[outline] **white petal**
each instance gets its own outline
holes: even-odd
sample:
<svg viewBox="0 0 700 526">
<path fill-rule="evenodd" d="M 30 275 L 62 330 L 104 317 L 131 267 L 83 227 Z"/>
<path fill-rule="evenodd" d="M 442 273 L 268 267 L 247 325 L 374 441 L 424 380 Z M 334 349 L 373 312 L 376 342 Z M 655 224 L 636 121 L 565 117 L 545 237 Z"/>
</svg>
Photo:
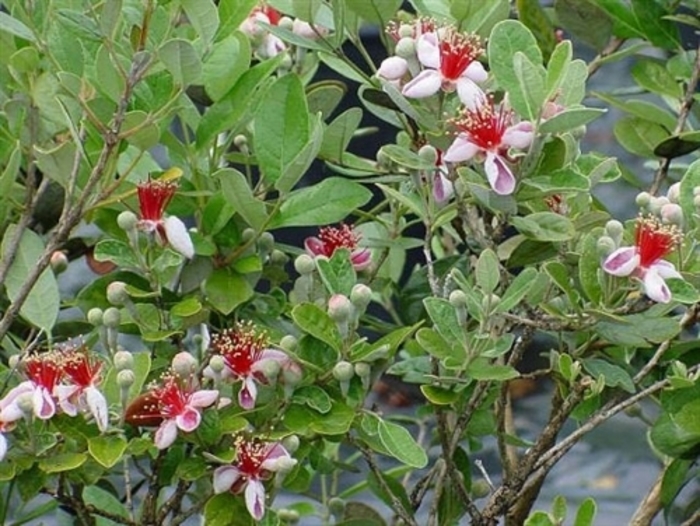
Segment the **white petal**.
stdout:
<svg viewBox="0 0 700 526">
<path fill-rule="evenodd" d="M 254 408 L 255 402 L 257 395 L 257 386 L 252 376 L 245 377 L 238 396 L 239 404 L 243 409 L 249 410 Z"/>
<path fill-rule="evenodd" d="M 615 276 L 628 276 L 634 272 L 639 265 L 640 259 L 635 247 L 621 247 L 610 254 L 605 260 L 602 265 L 605 272 Z"/>
<path fill-rule="evenodd" d="M 1 432 L 0 434 L 0 460 L 1 462 L 4 458 L 7 452 L 8 447 L 7 445 L 7 441 L 5 437 Z"/>
<path fill-rule="evenodd" d="M 245 499 L 247 508 L 252 517 L 256 520 L 261 520 L 264 515 L 265 509 L 265 490 L 263 484 L 258 480 L 254 479 L 250 479 L 245 490 Z"/>
<path fill-rule="evenodd" d="M 438 204 L 442 204 L 448 201 L 454 194 L 454 186 L 451 180 L 444 176 L 440 171 L 436 171 L 433 183 L 433 195 L 435 200 Z"/>
<path fill-rule="evenodd" d="M 437 70 L 440 68 L 440 53 L 438 39 L 436 34 L 431 32 L 421 35 L 416 42 L 416 53 L 419 60 L 423 66 Z"/>
<path fill-rule="evenodd" d="M 24 417 L 24 413 L 17 402 L 13 402 L 8 405 L 0 411 L 0 421 L 9 423 L 10 422 L 14 422 Z"/>
<path fill-rule="evenodd" d="M 481 149 L 475 144 L 469 141 L 465 134 L 459 134 L 454 140 L 450 146 L 444 154 L 442 158 L 444 162 L 456 163 L 471 160 Z"/>
<path fill-rule="evenodd" d="M 169 216 L 164 222 L 164 226 L 167 238 L 168 241 L 172 248 L 185 257 L 191 259 L 194 255 L 194 248 L 188 231 L 185 225 L 180 219 L 175 216 Z"/>
<path fill-rule="evenodd" d="M 516 185 L 516 180 L 510 169 L 501 158 L 501 157 L 491 152 L 487 152 L 484 168 L 490 185 L 494 192 L 500 195 L 509 195 L 513 193 Z"/>
<path fill-rule="evenodd" d="M 403 57 L 393 56 L 382 61 L 380 66 L 377 71 L 377 75 L 382 78 L 389 80 L 399 80 L 408 72 L 408 63 Z"/>
<path fill-rule="evenodd" d="M 198 427 L 201 421 L 201 415 L 197 409 L 187 406 L 182 412 L 175 417 L 175 420 L 177 427 L 185 432 L 192 432 Z"/>
<path fill-rule="evenodd" d="M 105 431 L 109 424 L 109 413 L 106 399 L 102 393 L 95 387 L 87 387 L 85 391 L 87 404 L 93 416 L 100 431 Z"/>
<path fill-rule="evenodd" d="M 229 490 L 240 477 L 240 472 L 235 466 L 223 466 L 215 469 L 213 476 L 213 488 L 215 493 L 219 494 Z"/>
<path fill-rule="evenodd" d="M 528 121 L 524 121 L 506 129 L 502 139 L 502 143 L 510 147 L 521 149 L 529 147 L 534 137 L 534 126 Z"/>
<path fill-rule="evenodd" d="M 442 78 L 439 72 L 435 70 L 424 70 L 418 75 L 404 86 L 402 92 L 404 96 L 414 98 L 423 98 L 431 96 L 438 92 L 440 90 L 442 83 Z"/>
<path fill-rule="evenodd" d="M 219 394 L 218 390 L 201 390 L 193 393 L 190 399 L 189 404 L 193 407 L 202 408 L 207 407 L 213 404 L 216 400 Z"/>
<path fill-rule="evenodd" d="M 486 101 L 486 97 L 483 91 L 473 81 L 464 76 L 457 80 L 457 91 L 460 101 L 465 105 L 468 110 L 474 111 Z"/>
<path fill-rule="evenodd" d="M 0 402 L 0 409 L 3 409 L 11 404 L 16 405 L 16 401 L 18 397 L 26 393 L 33 393 L 34 389 L 34 383 L 28 380 L 21 383 L 10 390 Z"/>
<path fill-rule="evenodd" d="M 471 80 L 478 83 L 484 82 L 488 78 L 488 74 L 480 61 L 475 60 L 467 67 L 463 74 L 463 76 L 467 77 Z"/>
<path fill-rule="evenodd" d="M 54 416 L 56 409 L 55 403 L 51 395 L 45 387 L 38 387 L 34 390 L 33 397 L 33 410 L 36 417 L 43 420 L 47 420 Z"/>
<path fill-rule="evenodd" d="M 682 275 L 678 272 L 673 264 L 665 260 L 659 260 L 649 267 L 654 269 L 661 277 L 665 279 L 672 278 L 677 278 L 682 279 Z"/>
<path fill-rule="evenodd" d="M 78 408 L 74 404 L 71 399 L 79 389 L 77 386 L 69 385 L 59 385 L 54 388 L 54 393 L 57 398 L 62 411 L 72 417 L 76 416 L 78 412 Z"/>
<path fill-rule="evenodd" d="M 646 295 L 652 300 L 661 303 L 666 303 L 670 302 L 672 296 L 670 291 L 663 278 L 659 274 L 656 268 L 653 267 L 646 270 L 643 277 L 643 282 Z"/>
<path fill-rule="evenodd" d="M 162 450 L 170 446 L 175 440 L 177 436 L 177 424 L 175 420 L 171 418 L 163 421 L 159 428 L 156 431 L 154 438 L 154 443 L 157 448 Z"/>
</svg>

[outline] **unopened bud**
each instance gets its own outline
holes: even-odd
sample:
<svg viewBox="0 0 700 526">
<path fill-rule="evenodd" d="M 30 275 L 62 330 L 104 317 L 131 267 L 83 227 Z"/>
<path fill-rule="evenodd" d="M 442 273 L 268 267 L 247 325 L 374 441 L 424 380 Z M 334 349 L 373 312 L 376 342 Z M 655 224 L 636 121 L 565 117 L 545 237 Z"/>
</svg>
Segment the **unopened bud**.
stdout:
<svg viewBox="0 0 700 526">
<path fill-rule="evenodd" d="M 667 197 L 671 203 L 679 203 L 680 197 L 680 182 L 676 182 L 670 186 L 667 192 Z"/>
<path fill-rule="evenodd" d="M 438 158 L 438 153 L 436 148 L 429 144 L 427 144 L 418 149 L 418 154 L 423 160 L 432 165 L 436 165 Z"/>
<path fill-rule="evenodd" d="M 292 30 L 293 26 L 297 19 L 291 20 L 293 19 L 288 16 L 282 16 L 279 21 L 277 25 L 282 28 L 289 30 Z"/>
<path fill-rule="evenodd" d="M 614 240 L 620 239 L 622 235 L 624 230 L 624 226 L 620 221 L 616 220 L 610 220 L 606 223 L 605 230 L 606 234 Z M 620 244 L 617 242 L 616 240 L 616 244 Z"/>
<path fill-rule="evenodd" d="M 295 269 L 299 274 L 303 275 L 307 275 L 313 273 L 316 267 L 315 264 L 314 259 L 310 256 L 306 254 L 302 254 L 296 258 L 294 264 Z"/>
<path fill-rule="evenodd" d="M 285 253 L 278 249 L 274 249 L 270 255 L 270 262 L 274 265 L 282 266 L 286 264 L 289 258 Z"/>
<path fill-rule="evenodd" d="M 327 312 L 332 319 L 337 322 L 346 322 L 353 313 L 354 308 L 348 297 L 342 294 L 333 294 L 328 301 L 328 305 Z"/>
<path fill-rule="evenodd" d="M 21 356 L 18 354 L 14 354 L 9 357 L 8 361 L 8 365 L 10 369 L 16 369 L 21 361 Z"/>
<path fill-rule="evenodd" d="M 300 383 L 303 377 L 302 371 L 298 364 L 294 362 L 290 362 L 282 368 L 282 377 L 286 385 L 290 387 L 294 387 Z"/>
<path fill-rule="evenodd" d="M 59 274 L 65 271 L 68 267 L 69 262 L 66 254 L 62 251 L 54 251 L 51 256 L 50 260 L 50 264 L 52 269 L 55 274 Z"/>
<path fill-rule="evenodd" d="M 294 352 L 297 346 L 298 341 L 294 336 L 290 335 L 286 335 L 279 341 L 279 346 L 284 350 L 290 352 Z"/>
<path fill-rule="evenodd" d="M 500 297 L 495 294 L 486 294 L 482 300 L 482 308 L 486 311 L 490 311 L 494 309 L 500 302 Z"/>
<path fill-rule="evenodd" d="M 121 322 L 121 315 L 120 310 L 114 307 L 110 307 L 104 311 L 103 319 L 103 323 L 106 327 L 114 329 L 118 328 Z"/>
<path fill-rule="evenodd" d="M 287 524 L 295 524 L 300 520 L 300 515 L 298 511 L 291 509 L 283 508 L 278 510 L 276 514 L 280 521 Z"/>
<path fill-rule="evenodd" d="M 298 436 L 294 434 L 289 435 L 282 439 L 282 445 L 291 456 L 298 450 L 300 444 L 300 440 Z"/>
<path fill-rule="evenodd" d="M 364 362 L 359 362 L 354 365 L 355 374 L 360 377 L 363 378 L 369 377 L 371 373 L 371 367 L 368 363 Z"/>
<path fill-rule="evenodd" d="M 125 350 L 121 350 L 116 352 L 113 359 L 115 368 L 117 371 L 128 370 L 132 370 L 134 366 L 134 358 L 132 353 Z"/>
<path fill-rule="evenodd" d="M 334 367 L 332 373 L 335 379 L 342 381 L 349 381 L 355 374 L 355 370 L 353 366 L 350 362 L 344 361 L 339 361 Z"/>
<path fill-rule="evenodd" d="M 673 203 L 668 203 L 661 208 L 660 213 L 661 218 L 664 223 L 676 225 L 680 227 L 683 225 L 683 211 L 680 205 Z"/>
<path fill-rule="evenodd" d="M 625 409 L 624 411 L 626 415 L 633 418 L 637 418 L 643 416 L 643 412 L 639 404 L 633 404 Z"/>
<path fill-rule="evenodd" d="M 124 304 L 129 301 L 129 296 L 127 292 L 127 286 L 125 282 L 119 281 L 114 281 L 108 285 L 106 292 L 107 299 L 109 303 L 116 306 L 120 306 Z"/>
<path fill-rule="evenodd" d="M 241 236 L 241 240 L 245 243 L 247 243 L 254 239 L 256 234 L 255 230 L 251 228 L 247 228 L 242 231 Z"/>
<path fill-rule="evenodd" d="M 369 304 L 372 296 L 372 292 L 371 288 L 364 284 L 357 284 L 353 286 L 350 295 L 350 300 L 353 305 L 359 310 L 364 311 Z"/>
<path fill-rule="evenodd" d="M 209 366 L 214 373 L 218 374 L 222 373 L 226 365 L 223 357 L 217 354 L 211 357 L 209 362 Z"/>
<path fill-rule="evenodd" d="M 134 372 L 130 369 L 125 369 L 118 372 L 116 378 L 118 386 L 123 390 L 127 390 L 134 384 L 135 380 L 135 376 Z"/>
<path fill-rule="evenodd" d="M 22 412 L 26 415 L 32 414 L 34 405 L 32 392 L 27 392 L 19 395 L 16 400 L 18 406 Z"/>
<path fill-rule="evenodd" d="M 658 197 L 652 197 L 648 207 L 649 211 L 653 214 L 659 214 L 663 206 L 670 203 L 670 202 L 666 196 L 662 196 Z"/>
<path fill-rule="evenodd" d="M 463 308 L 466 306 L 467 300 L 466 294 L 461 290 L 455 290 L 450 293 L 449 297 L 449 301 L 452 306 L 456 308 Z"/>
<path fill-rule="evenodd" d="M 392 56 L 382 61 L 377 71 L 377 76 L 390 81 L 396 81 L 401 79 L 408 71 L 408 64 L 404 58 L 397 56 Z"/>
<path fill-rule="evenodd" d="M 88 322 L 94 326 L 101 326 L 103 323 L 103 316 L 104 314 L 102 309 L 96 307 L 90 309 L 87 314 L 87 318 Z"/>
<path fill-rule="evenodd" d="M 609 236 L 603 236 L 600 237 L 597 241 L 596 246 L 598 254 L 601 258 L 606 257 L 612 253 L 617 247 L 613 239 Z"/>
<path fill-rule="evenodd" d="M 648 192 L 641 192 L 636 196 L 635 201 L 636 205 L 641 208 L 647 208 L 649 205 L 651 201 L 652 197 Z"/>
<path fill-rule="evenodd" d="M 343 499 L 338 497 L 334 497 L 328 500 L 328 508 L 331 514 L 335 517 L 342 517 L 345 511 L 346 507 L 346 501 Z"/>
<path fill-rule="evenodd" d="M 260 364 L 260 371 L 268 381 L 272 381 L 276 380 L 280 373 L 281 369 L 281 365 L 279 361 L 272 359 L 263 360 Z"/>
<path fill-rule="evenodd" d="M 233 144 L 240 150 L 242 150 L 247 149 L 248 143 L 247 137 L 243 134 L 239 134 L 235 136 L 233 140 Z"/>
<path fill-rule="evenodd" d="M 476 499 L 485 497 L 489 495 L 491 491 L 489 484 L 483 479 L 479 479 L 472 482 L 471 493 L 472 491 L 472 496 Z"/>
<path fill-rule="evenodd" d="M 414 34 L 414 28 L 412 24 L 401 24 L 398 29 L 398 34 L 400 38 L 410 37 L 412 38 Z"/>
<path fill-rule="evenodd" d="M 415 57 L 416 53 L 416 44 L 413 38 L 408 37 L 404 37 L 399 40 L 396 45 L 395 50 L 395 54 L 399 57 L 405 59 L 409 59 Z"/>
<path fill-rule="evenodd" d="M 380 148 L 376 154 L 376 159 L 378 168 L 388 170 L 392 169 L 393 162 L 383 149 Z"/>
<path fill-rule="evenodd" d="M 263 232 L 260 236 L 258 240 L 258 244 L 261 250 L 267 253 L 269 253 L 274 249 L 274 245 L 275 241 L 273 234 L 269 232 Z"/>
<path fill-rule="evenodd" d="M 119 228 L 127 232 L 134 230 L 138 224 L 138 217 L 131 211 L 127 210 L 120 213 L 117 217 L 117 224 Z"/>
<path fill-rule="evenodd" d="M 171 364 L 173 372 L 178 376 L 182 378 L 188 378 L 195 373 L 198 365 L 197 359 L 188 352 L 183 351 L 176 354 L 173 358 Z"/>
</svg>

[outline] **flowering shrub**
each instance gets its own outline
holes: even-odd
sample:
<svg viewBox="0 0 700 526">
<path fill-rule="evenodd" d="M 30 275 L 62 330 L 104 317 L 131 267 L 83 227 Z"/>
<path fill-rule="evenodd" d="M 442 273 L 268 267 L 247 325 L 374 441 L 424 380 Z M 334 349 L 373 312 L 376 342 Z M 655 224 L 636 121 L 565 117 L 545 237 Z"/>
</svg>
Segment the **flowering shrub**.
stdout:
<svg viewBox="0 0 700 526">
<path fill-rule="evenodd" d="M 538 495 L 553 467 L 588 433 L 624 410 L 642 416 L 659 466 L 658 479 L 629 520 L 638 526 L 675 507 L 685 525 L 700 521 L 696 500 L 681 510 L 680 492 L 694 478 L 700 435 L 700 368 L 695 348 L 699 281 L 700 173 L 697 100 L 700 52 L 683 49 L 682 29 L 698 29 L 697 2 L 557 0 L 550 9 L 530 0 L 316 0 L 101 0 L 0 1 L 0 376 L 0 514 L 3 523 L 29 523 L 49 514 L 80 524 L 179 524 L 200 518 L 214 526 L 260 524 L 429 525 L 562 525 L 567 504 L 560 496 L 550 510 L 536 510 Z M 517 427 L 513 385 L 522 380 L 537 382 L 549 394 L 546 423 L 536 432 Z M 601 105 L 621 111 L 611 127 L 617 144 L 647 164 L 632 169 L 616 158 L 590 150 L 586 126 L 607 111 Z M 635 89 L 617 93 L 587 92 L 590 76 L 615 73 L 618 60 L 631 60 Z M 416 398 L 414 411 L 398 411 L 378 395 L 389 376 Z M 594 525 L 598 505 L 591 497 L 576 503 L 576 526 Z M 627 219 L 608 210 L 599 192 L 602 186 L 624 202 L 632 188 Z M 486 469 L 482 447 L 494 443 L 500 463 Z M 571 40 L 596 51 L 589 63 L 575 57 Z M 387 49 L 379 54 L 367 48 L 372 30 Z M 537 367 L 527 366 L 533 351 L 545 358 Z M 375 149 L 367 153 L 357 145 L 369 136 Z"/>
</svg>

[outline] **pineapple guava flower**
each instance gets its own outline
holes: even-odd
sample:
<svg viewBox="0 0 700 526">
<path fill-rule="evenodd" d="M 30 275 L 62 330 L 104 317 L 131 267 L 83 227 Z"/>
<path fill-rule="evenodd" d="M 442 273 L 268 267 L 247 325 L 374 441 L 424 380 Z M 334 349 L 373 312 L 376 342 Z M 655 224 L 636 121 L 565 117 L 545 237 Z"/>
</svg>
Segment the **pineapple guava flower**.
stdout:
<svg viewBox="0 0 700 526">
<path fill-rule="evenodd" d="M 480 39 L 477 35 L 463 34 L 448 26 L 437 32 L 429 32 L 421 35 L 416 42 L 416 53 L 421 64 L 427 68 L 404 86 L 402 92 L 405 96 L 413 98 L 424 98 L 435 94 L 441 89 L 446 92 L 452 92 L 456 89 L 461 102 L 472 109 L 484 99 L 483 93 L 476 83 L 485 81 L 487 77 L 486 71 L 477 59 L 484 53 Z"/>
<path fill-rule="evenodd" d="M 170 181 L 150 180 L 138 184 L 137 188 L 140 212 L 140 218 L 138 224 L 138 228 L 144 231 L 155 235 L 163 243 L 168 242 L 173 249 L 190 260 L 194 255 L 194 248 L 186 227 L 180 219 L 174 216 L 163 217 L 166 208 L 172 199 L 177 189 L 177 183 Z"/>
<path fill-rule="evenodd" d="M 494 107 L 493 100 L 490 99 L 474 109 L 466 108 L 462 117 L 453 121 L 458 131 L 457 137 L 445 153 L 443 160 L 452 163 L 468 161 L 480 153 L 485 154 L 484 167 L 490 186 L 497 194 L 508 195 L 513 193 L 516 183 L 515 177 L 506 163 L 508 148 L 525 149 L 531 144 L 534 134 L 532 125 L 528 120 L 512 125 L 512 110 L 506 110 L 502 104 L 498 111 Z"/>
<path fill-rule="evenodd" d="M 264 3 L 262 5 L 255 7 L 241 24 L 238 29 L 245 34 L 252 40 L 256 47 L 256 54 L 261 58 L 271 58 L 284 51 L 286 47 L 283 41 L 278 37 L 272 34 L 259 23 L 260 22 L 274 26 L 278 25 L 282 17 L 280 12 Z"/>
<path fill-rule="evenodd" d="M 244 409 L 248 410 L 254 408 L 257 395 L 257 382 L 267 383 L 268 379 L 265 374 L 266 366 L 271 362 L 275 362 L 283 366 L 291 361 L 284 352 L 267 347 L 268 340 L 266 335 L 257 331 L 255 327 L 251 324 L 238 323 L 234 328 L 225 330 L 212 336 L 211 345 L 213 352 L 223 358 L 224 368 L 219 374 L 209 366 L 204 371 L 205 376 L 214 378 L 218 376 L 224 379 L 242 380 L 242 384 L 238 396 L 239 405 Z"/>
<path fill-rule="evenodd" d="M 321 228 L 317 237 L 316 236 L 307 238 L 304 243 L 307 253 L 312 256 L 324 256 L 330 258 L 337 249 L 342 248 L 347 248 L 350 252 L 350 258 L 353 266 L 356 271 L 360 271 L 365 269 L 371 264 L 371 252 L 366 248 L 358 247 L 359 235 L 355 233 L 352 227 L 342 223 L 339 228 L 331 227 L 325 227 Z"/>
<path fill-rule="evenodd" d="M 22 366 L 27 379 L 9 391 L 7 395 L 0 402 L 0 421 L 5 423 L 17 421 L 25 415 L 20 403 L 21 398 L 30 397 L 31 401 L 33 414 L 38 418 L 44 420 L 50 419 L 56 412 L 56 403 L 54 399 L 54 391 L 62 374 L 59 354 L 55 352 L 49 352 L 31 356 L 23 361 Z"/>
<path fill-rule="evenodd" d="M 674 265 L 663 258 L 671 252 L 679 241 L 680 233 L 675 226 L 662 224 L 656 219 L 652 217 L 644 217 L 637 220 L 634 246 L 628 247 L 620 247 L 609 255 L 603 262 L 603 269 L 609 274 L 620 277 L 632 276 L 638 278 L 642 281 L 645 293 L 652 300 L 661 303 L 668 303 L 671 299 L 671 293 L 665 282 L 665 278 L 681 278 Z"/>
<path fill-rule="evenodd" d="M 104 431 L 108 428 L 109 418 L 108 405 L 104 396 L 97 387 L 101 381 L 101 375 L 102 363 L 97 359 L 91 359 L 84 348 L 80 350 L 72 349 L 63 355 L 61 361 L 61 368 L 64 378 L 69 384 L 56 386 L 55 391 L 61 409 L 70 416 L 76 416 L 79 410 L 88 411 L 93 415 L 100 431 Z"/>
<path fill-rule="evenodd" d="M 244 490 L 244 495 L 247 509 L 253 518 L 258 521 L 264 516 L 265 508 L 265 488 L 263 482 L 271 478 L 275 472 L 290 470 L 297 462 L 280 443 L 267 443 L 257 440 L 246 440 L 239 436 L 236 440 L 236 458 L 231 465 L 221 466 L 214 471 L 213 480 L 214 492 L 218 494 L 228 491 L 239 493 Z"/>
</svg>

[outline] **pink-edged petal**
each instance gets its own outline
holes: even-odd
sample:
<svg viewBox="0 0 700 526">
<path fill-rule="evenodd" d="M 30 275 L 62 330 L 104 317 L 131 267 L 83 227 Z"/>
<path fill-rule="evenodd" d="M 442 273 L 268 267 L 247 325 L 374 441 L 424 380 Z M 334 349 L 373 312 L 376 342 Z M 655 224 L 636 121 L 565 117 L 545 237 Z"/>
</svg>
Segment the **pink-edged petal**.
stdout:
<svg viewBox="0 0 700 526">
<path fill-rule="evenodd" d="M 674 278 L 682 279 L 682 275 L 678 272 L 673 264 L 665 260 L 659 260 L 649 267 L 654 269 L 663 279 Z"/>
<path fill-rule="evenodd" d="M 438 170 L 435 175 L 433 182 L 433 197 L 438 204 L 442 204 L 448 201 L 454 194 L 454 184 Z"/>
<path fill-rule="evenodd" d="M 154 443 L 157 448 L 162 450 L 170 446 L 176 440 L 178 427 L 175 419 L 170 419 L 164 420 L 156 431 L 154 438 Z"/>
<path fill-rule="evenodd" d="M 238 395 L 239 405 L 244 409 L 249 410 L 254 408 L 257 395 L 257 387 L 252 376 L 246 376 L 244 380 Z"/>
<path fill-rule="evenodd" d="M 0 412 L 0 421 L 5 422 L 14 422 L 24 417 L 24 413 L 16 401 L 11 403 L 4 408 Z"/>
<path fill-rule="evenodd" d="M 534 137 L 534 126 L 528 121 L 524 121 L 506 129 L 502 139 L 502 144 L 511 147 L 522 149 L 529 147 Z"/>
<path fill-rule="evenodd" d="M 437 34 L 430 32 L 420 36 L 416 42 L 416 52 L 418 59 L 423 66 L 429 68 L 436 70 L 440 68 L 440 52 Z"/>
<path fill-rule="evenodd" d="M 219 393 L 218 390 L 201 390 L 193 393 L 190 399 L 189 404 L 190 406 L 200 408 L 208 407 L 214 403 L 218 397 Z"/>
<path fill-rule="evenodd" d="M 259 361 L 264 360 L 273 360 L 282 363 L 286 362 L 290 360 L 289 356 L 284 352 L 279 350 L 270 348 L 266 348 L 261 351 Z M 255 367 L 255 364 L 252 366 Z"/>
<path fill-rule="evenodd" d="M 659 274 L 656 268 L 653 267 L 646 270 L 643 277 L 643 281 L 645 293 L 650 299 L 659 303 L 667 303 L 671 301 L 672 296 L 670 291 L 663 278 Z"/>
<path fill-rule="evenodd" d="M 403 57 L 393 56 L 382 61 L 377 71 L 377 75 L 381 78 L 393 81 L 401 79 L 408 71 L 408 63 Z"/>
<path fill-rule="evenodd" d="M 54 416 L 56 409 L 55 403 L 51 395 L 45 387 L 37 387 L 34 391 L 32 396 L 33 406 L 33 410 L 36 417 L 43 420 L 47 420 Z"/>
<path fill-rule="evenodd" d="M 263 37 L 263 41 L 257 49 L 257 53 L 262 59 L 275 57 L 286 49 L 284 42 L 278 37 L 272 34 L 268 34 Z"/>
<path fill-rule="evenodd" d="M 241 475 L 237 467 L 230 466 L 221 466 L 214 471 L 213 478 L 213 488 L 215 493 L 219 494 L 227 491 L 237 482 Z"/>
<path fill-rule="evenodd" d="M 612 275 L 621 277 L 628 276 L 634 272 L 637 268 L 639 266 L 640 258 L 635 247 L 621 247 L 610 254 L 604 261 L 602 266 L 604 271 Z"/>
<path fill-rule="evenodd" d="M 489 75 L 480 61 L 476 60 L 471 62 L 462 75 L 473 81 L 479 83 L 486 81 Z"/>
<path fill-rule="evenodd" d="M 186 258 L 191 259 L 194 255 L 194 247 L 188 231 L 185 225 L 180 219 L 175 216 L 169 216 L 164 222 L 164 227 L 167 239 L 172 248 Z"/>
<path fill-rule="evenodd" d="M 423 98 L 431 96 L 438 92 L 440 90 L 442 83 L 442 76 L 437 70 L 424 70 L 404 86 L 402 93 L 404 96 L 412 98 Z"/>
<path fill-rule="evenodd" d="M 358 272 L 364 270 L 370 266 L 371 262 L 371 251 L 366 248 L 361 248 L 353 251 L 351 255 L 351 260 L 354 270 Z"/>
<path fill-rule="evenodd" d="M 514 176 L 509 168 L 501 157 L 491 152 L 487 152 L 484 167 L 489 183 L 494 192 L 500 195 L 509 195 L 513 193 L 516 185 L 516 181 Z"/>
<path fill-rule="evenodd" d="M 292 458 L 284 447 L 280 444 L 276 442 L 267 453 L 265 460 L 261 464 L 261 468 L 270 471 L 276 472 L 282 470 L 287 470 L 294 466 L 297 463 L 296 459 Z"/>
<path fill-rule="evenodd" d="M 72 417 L 76 416 L 79 410 L 71 400 L 78 392 L 79 388 L 77 386 L 69 385 L 59 385 L 54 388 L 54 393 L 58 400 L 59 406 L 64 413 Z"/>
<path fill-rule="evenodd" d="M 109 414 L 107 402 L 103 394 L 96 388 L 89 386 L 85 390 L 85 395 L 87 404 L 91 414 L 95 419 L 97 425 L 100 431 L 105 431 L 109 424 Z"/>
<path fill-rule="evenodd" d="M 192 432 L 198 427 L 201 421 L 201 416 L 198 410 L 189 406 L 183 410 L 183 412 L 175 417 L 175 422 L 178 428 L 185 432 Z"/>
<path fill-rule="evenodd" d="M 465 134 L 459 134 L 454 140 L 443 156 L 442 160 L 445 162 L 456 163 L 471 160 L 481 149 L 480 147 L 468 140 Z"/>
<path fill-rule="evenodd" d="M 27 380 L 21 383 L 10 390 L 0 402 L 0 410 L 12 404 L 16 405 L 16 401 L 18 397 L 27 393 L 33 393 L 35 388 L 33 382 Z"/>
<path fill-rule="evenodd" d="M 265 509 L 265 489 L 263 485 L 259 480 L 251 479 L 246 486 L 244 497 L 245 497 L 246 506 L 249 512 L 254 519 L 260 521 L 264 515 Z"/>
<path fill-rule="evenodd" d="M 0 460 L 1 462 L 4 458 L 7 452 L 8 447 L 7 445 L 7 441 L 4 435 L 0 433 Z"/>
<path fill-rule="evenodd" d="M 305 239 L 304 244 L 305 248 L 309 255 L 314 256 L 325 255 L 325 249 L 324 244 L 319 238 L 315 237 L 309 237 Z"/>
<path fill-rule="evenodd" d="M 486 102 L 486 97 L 484 93 L 478 85 L 467 77 L 464 76 L 457 80 L 457 93 L 460 100 L 466 107 L 469 111 L 475 111 L 480 106 Z"/>
</svg>

